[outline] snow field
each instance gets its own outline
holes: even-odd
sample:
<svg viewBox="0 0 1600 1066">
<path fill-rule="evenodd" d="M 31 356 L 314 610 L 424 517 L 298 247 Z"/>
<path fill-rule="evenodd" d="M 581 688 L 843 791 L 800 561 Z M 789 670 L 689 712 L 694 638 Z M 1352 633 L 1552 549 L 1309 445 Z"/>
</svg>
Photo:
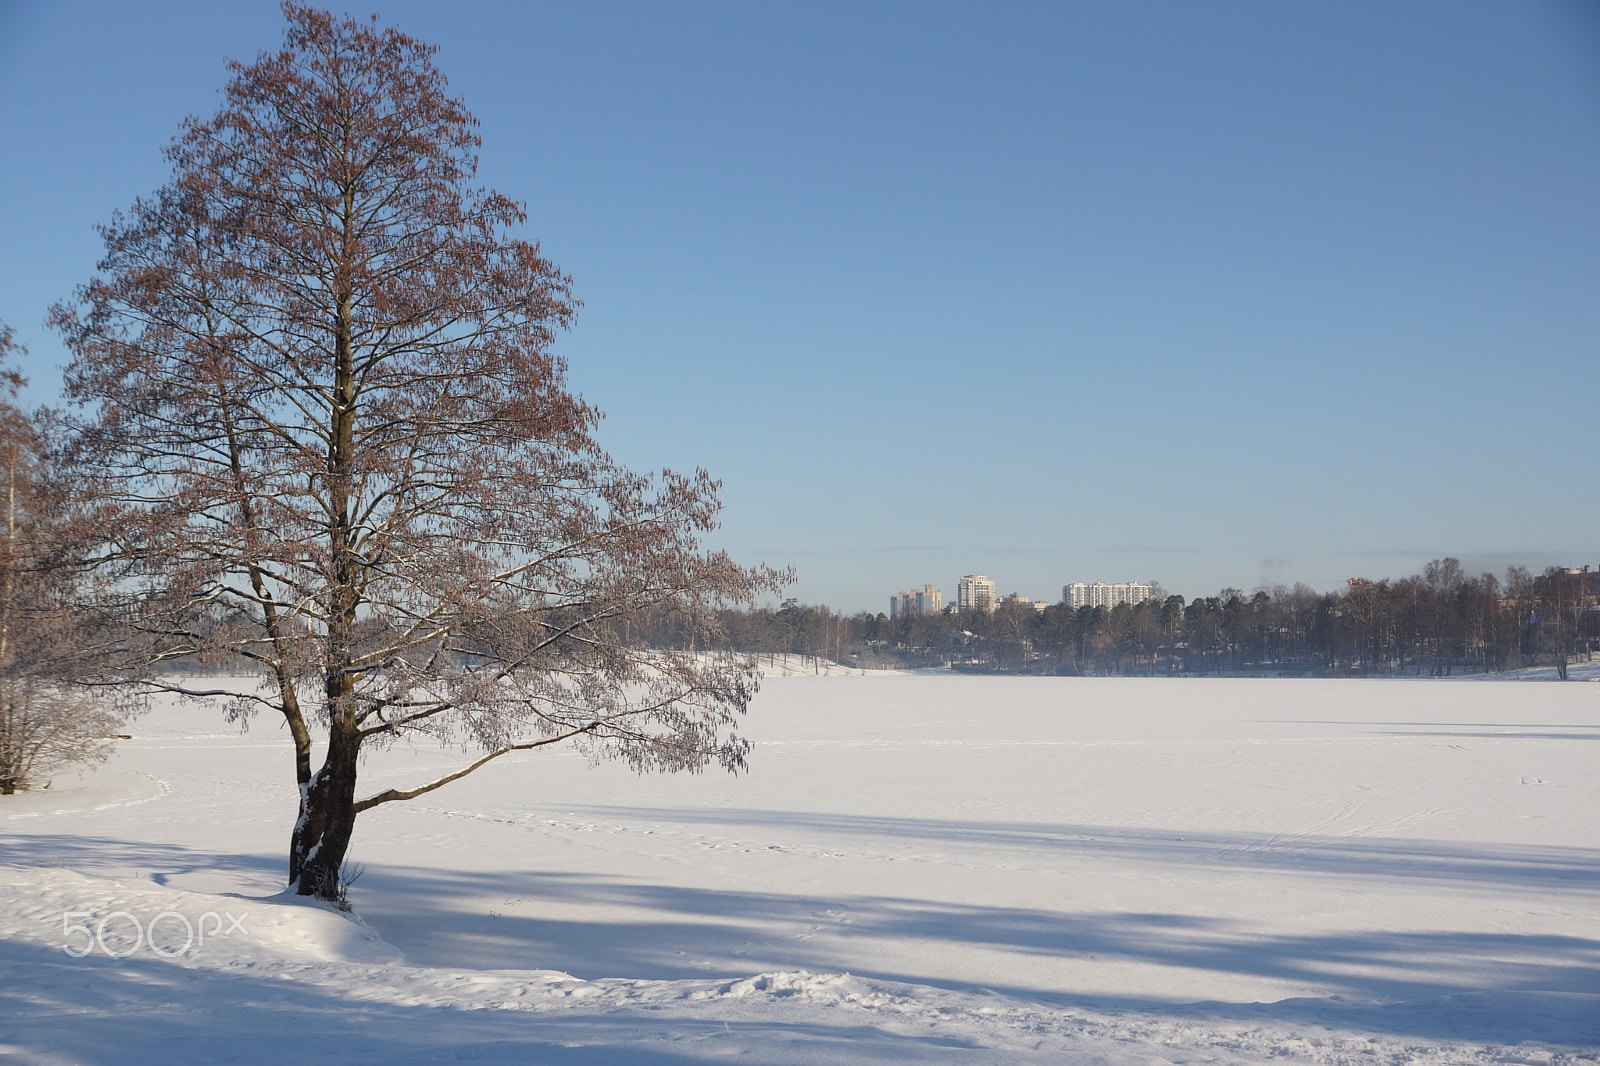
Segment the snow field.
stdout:
<svg viewBox="0 0 1600 1066">
<path fill-rule="evenodd" d="M 767 680 L 747 726 L 757 745 L 749 776 L 644 777 L 565 753 L 494 766 L 433 795 L 364 814 L 352 855 L 368 869 L 353 891 L 361 921 L 278 895 L 293 805 L 289 753 L 276 726 L 262 720 L 241 737 L 211 707 L 164 707 L 134 724 L 113 765 L 1 806 L 0 1048 L 33 1062 L 154 1062 L 180 1044 L 214 1060 L 399 1061 L 699 1062 L 737 1052 L 759 1062 L 1600 1062 L 1600 773 L 1593 758 L 1600 722 L 1595 689 L 1584 684 L 948 677 L 913 674 L 795 675 Z M 247 913 L 248 935 L 217 936 L 177 958 L 64 954 L 62 913 L 88 913 L 91 925 L 114 913 Z M 463 758 L 461 752 L 393 751 L 364 768 L 367 788 L 416 780 Z"/>
</svg>

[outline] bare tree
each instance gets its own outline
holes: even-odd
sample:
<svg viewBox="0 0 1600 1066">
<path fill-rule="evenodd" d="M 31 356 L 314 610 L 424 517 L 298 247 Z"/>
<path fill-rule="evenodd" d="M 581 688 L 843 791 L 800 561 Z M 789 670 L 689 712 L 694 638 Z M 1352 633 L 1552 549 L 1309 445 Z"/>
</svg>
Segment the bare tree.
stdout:
<svg viewBox="0 0 1600 1066">
<path fill-rule="evenodd" d="M 1538 600 L 1535 580 L 1526 567 L 1512 564 L 1506 569 L 1503 592 L 1503 601 L 1509 604 L 1513 615 L 1513 625 L 1507 627 L 1507 642 L 1514 650 L 1513 668 L 1519 669 L 1528 664 L 1529 656 L 1537 656 L 1537 645 L 1534 639 L 1536 632 L 1536 609 Z"/>
<path fill-rule="evenodd" d="M 110 756 L 122 720 L 99 695 L 72 687 L 71 682 L 43 677 L 36 671 L 7 671 L 0 683 L 0 796 L 37 787 L 65 768 L 102 762 Z"/>
<path fill-rule="evenodd" d="M 735 728 L 757 685 L 754 663 L 728 655 L 653 652 L 622 637 L 641 610 L 671 611 L 711 649 L 716 607 L 778 588 L 787 575 L 743 567 L 698 543 L 715 525 L 717 483 L 706 474 L 642 476 L 615 465 L 591 436 L 600 415 L 568 390 L 552 338 L 576 313 L 568 278 L 514 230 L 526 221 L 522 204 L 473 186 L 477 124 L 430 61 L 435 49 L 380 25 L 287 4 L 285 45 L 233 70 L 217 115 L 188 121 L 168 150 L 172 181 L 107 226 L 100 275 L 53 314 L 73 353 L 67 389 L 87 410 L 80 426 L 81 459 L 104 478 L 123 518 L 105 559 L 138 594 L 124 605 L 141 641 L 128 647 L 144 691 L 226 695 L 236 716 L 263 709 L 288 724 L 301 803 L 288 858 L 296 892 L 332 899 L 357 816 L 378 805 L 422 795 L 509 753 L 569 741 L 642 770 L 742 769 L 748 747 Z M 480 754 L 450 775 L 361 796 L 356 787 L 361 753 L 415 735 L 475 745 Z M 259 670 L 261 686 L 192 684 L 157 669 L 163 662 L 199 658 L 244 660 Z"/>
<path fill-rule="evenodd" d="M 1569 664 L 1576 655 L 1578 633 L 1583 612 L 1588 603 L 1585 586 L 1586 572 L 1551 566 L 1534 582 L 1539 600 L 1537 629 L 1556 669 L 1558 680 L 1568 680 Z"/>
<path fill-rule="evenodd" d="M 0 325 L 0 493 L 0 632 L 0 796 L 35 786 L 66 766 L 103 761 L 109 754 L 120 719 L 103 700 L 75 685 L 77 672 L 91 669 L 93 642 L 88 634 L 77 565 L 83 554 L 87 528 L 61 480 L 53 477 L 47 412 L 24 412 L 17 399 L 26 379 L 6 365 L 13 354 L 23 354 L 9 327 Z"/>
</svg>

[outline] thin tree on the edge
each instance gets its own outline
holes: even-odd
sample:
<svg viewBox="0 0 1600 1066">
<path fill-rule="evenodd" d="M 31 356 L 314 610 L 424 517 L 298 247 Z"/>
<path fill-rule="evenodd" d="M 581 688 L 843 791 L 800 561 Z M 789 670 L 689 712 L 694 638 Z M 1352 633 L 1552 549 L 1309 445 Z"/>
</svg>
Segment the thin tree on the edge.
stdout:
<svg viewBox="0 0 1600 1066">
<path fill-rule="evenodd" d="M 741 769 L 748 747 L 734 728 L 758 681 L 753 662 L 728 656 L 652 652 L 620 637 L 637 611 L 670 609 L 711 648 L 716 606 L 779 587 L 785 575 L 701 550 L 698 537 L 715 526 L 717 484 L 704 472 L 648 478 L 616 466 L 591 437 L 599 413 L 567 391 L 552 337 L 576 312 L 568 280 L 533 244 L 509 235 L 525 218 L 521 204 L 470 185 L 476 169 L 476 124 L 430 61 L 435 49 L 391 29 L 288 4 L 285 47 L 232 67 L 220 112 L 189 121 L 168 150 L 172 181 L 106 226 L 102 272 L 53 316 L 72 350 L 68 394 L 86 406 L 79 457 L 105 480 L 122 513 L 105 557 L 132 596 L 129 678 L 151 691 L 229 696 L 235 716 L 263 709 L 288 724 L 300 797 L 288 867 L 296 893 L 337 899 L 340 868 L 360 812 L 431 791 L 510 752 L 570 741 L 643 770 Z M 361 796 L 356 775 L 362 751 L 415 735 L 474 745 L 482 754 L 444 777 Z M 160 665 L 192 660 L 251 665 L 260 687 L 190 684 Z"/>
<path fill-rule="evenodd" d="M 24 352 L 9 327 L 0 322 L 0 796 L 39 786 L 63 768 L 103 761 L 110 753 L 121 720 L 112 703 L 76 683 L 80 675 L 94 672 L 97 646 L 79 569 L 95 523 L 87 522 L 62 479 L 54 476 L 47 412 L 25 412 L 18 399 L 26 380 L 8 364 L 12 355 Z"/>
</svg>

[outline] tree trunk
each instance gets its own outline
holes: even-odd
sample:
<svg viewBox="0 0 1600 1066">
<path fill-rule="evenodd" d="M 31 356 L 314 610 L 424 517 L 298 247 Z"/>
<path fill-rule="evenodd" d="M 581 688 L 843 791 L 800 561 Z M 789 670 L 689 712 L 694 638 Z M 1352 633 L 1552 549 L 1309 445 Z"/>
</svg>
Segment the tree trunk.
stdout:
<svg viewBox="0 0 1600 1066">
<path fill-rule="evenodd" d="M 351 271 L 355 211 L 353 185 L 346 184 L 343 196 L 343 234 L 336 267 L 332 392 L 325 474 L 329 491 L 329 552 L 332 562 L 328 622 L 329 663 L 325 688 L 329 721 L 329 746 L 324 765 L 301 792 L 301 808 L 291 843 L 290 879 L 297 893 L 337 902 L 341 897 L 340 870 L 353 832 L 358 755 L 362 738 L 354 711 L 352 666 L 356 617 L 362 599 L 352 541 L 352 463 L 358 399 L 353 361 L 353 307 Z"/>
<path fill-rule="evenodd" d="M 292 837 L 290 857 L 290 883 L 296 894 L 334 901 L 341 899 L 340 870 L 346 855 L 356 819 L 355 795 L 360 737 L 354 726 L 339 727 L 337 723 L 329 735 L 329 750 L 323 766 L 302 789 L 299 815 Z"/>
</svg>

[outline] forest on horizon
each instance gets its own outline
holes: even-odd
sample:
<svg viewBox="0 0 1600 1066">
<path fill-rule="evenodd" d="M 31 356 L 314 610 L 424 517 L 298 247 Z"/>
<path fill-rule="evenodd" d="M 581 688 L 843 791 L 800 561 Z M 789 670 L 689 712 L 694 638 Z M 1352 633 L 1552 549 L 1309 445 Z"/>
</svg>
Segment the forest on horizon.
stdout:
<svg viewBox="0 0 1600 1066">
<path fill-rule="evenodd" d="M 1230 587 L 1206 597 L 1160 596 L 1136 605 L 1073 608 L 1061 602 L 1040 611 L 1027 603 L 1003 603 L 990 612 L 888 615 L 863 611 L 850 615 L 788 599 L 780 605 L 721 611 L 717 646 L 761 655 L 794 654 L 823 658 L 858 667 L 947 666 L 961 672 L 1056 675 L 1335 676 L 1444 676 L 1550 666 L 1565 680 L 1569 663 L 1590 658 L 1600 646 L 1600 572 L 1550 567 L 1538 575 L 1514 565 L 1501 576 L 1467 573 L 1455 557 L 1430 561 L 1422 573 L 1394 580 L 1351 579 L 1337 591 L 1317 591 L 1306 585 L 1260 587 L 1251 593 Z M 639 637 L 656 646 L 683 648 L 700 641 L 663 616 L 644 620 Z"/>
</svg>

